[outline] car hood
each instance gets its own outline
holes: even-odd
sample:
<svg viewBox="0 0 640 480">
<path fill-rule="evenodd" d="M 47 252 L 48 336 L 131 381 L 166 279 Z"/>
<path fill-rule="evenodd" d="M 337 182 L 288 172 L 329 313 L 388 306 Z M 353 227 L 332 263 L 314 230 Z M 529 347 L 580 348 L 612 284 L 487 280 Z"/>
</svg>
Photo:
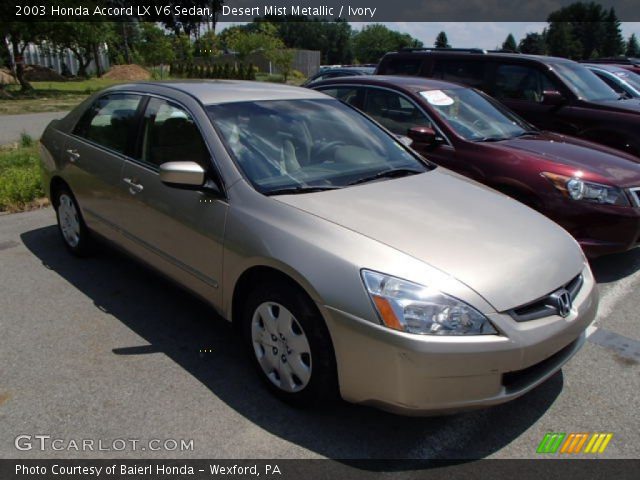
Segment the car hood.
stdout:
<svg viewBox="0 0 640 480">
<path fill-rule="evenodd" d="M 542 297 L 568 282 L 583 269 L 584 258 L 578 245 L 563 229 L 531 209 L 497 192 L 442 168 L 422 174 L 372 183 L 337 190 L 295 195 L 280 195 L 272 198 L 380 242 L 411 256 L 456 278 L 482 296 L 498 311 L 504 311 Z"/>
<path fill-rule="evenodd" d="M 640 113 L 640 100 L 636 98 L 632 98 L 630 99 L 618 100 L 614 100 L 594 101 L 593 103 L 601 105 L 614 109 L 627 112 Z"/>
<path fill-rule="evenodd" d="M 625 187 L 640 186 L 640 159 L 621 151 L 615 149 L 576 138 L 548 132 L 537 135 L 529 135 L 507 140 L 490 145 L 500 148 L 507 148 L 535 155 L 543 159 L 573 167 L 577 170 L 587 171 L 599 175 L 604 180 L 618 186 Z"/>
</svg>

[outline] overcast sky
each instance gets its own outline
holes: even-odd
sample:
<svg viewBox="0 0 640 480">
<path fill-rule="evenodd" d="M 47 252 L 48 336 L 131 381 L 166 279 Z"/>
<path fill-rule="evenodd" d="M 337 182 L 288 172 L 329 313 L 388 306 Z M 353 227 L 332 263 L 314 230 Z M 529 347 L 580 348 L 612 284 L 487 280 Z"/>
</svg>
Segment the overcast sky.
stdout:
<svg viewBox="0 0 640 480">
<path fill-rule="evenodd" d="M 425 46 L 433 46 L 436 37 L 439 32 L 444 30 L 448 36 L 449 42 L 453 47 L 464 48 L 479 48 L 492 49 L 500 46 L 508 34 L 512 33 L 518 42 L 529 32 L 540 32 L 547 26 L 547 22 L 445 22 L 441 23 L 435 22 L 381 22 L 392 29 L 408 33 L 422 41 Z M 640 22 L 633 23 L 627 22 L 621 24 L 625 40 L 634 32 L 640 41 Z M 219 32 L 226 27 L 236 23 L 220 22 L 215 29 Z M 361 29 L 367 23 L 358 23 L 352 22 L 351 24 L 354 29 Z"/>
<path fill-rule="evenodd" d="M 422 41 L 425 46 L 432 46 L 439 31 L 445 31 L 452 47 L 465 48 L 463 47 L 492 49 L 500 46 L 508 34 L 512 33 L 518 42 L 529 32 L 541 32 L 548 24 L 544 22 L 449 22 L 445 23 L 415 22 L 388 22 L 384 24 L 393 29 L 408 33 Z M 622 23 L 622 29 L 625 39 L 634 32 L 640 41 L 640 23 L 629 23 Z M 358 29 L 367 24 L 351 23 L 353 27 Z"/>
</svg>

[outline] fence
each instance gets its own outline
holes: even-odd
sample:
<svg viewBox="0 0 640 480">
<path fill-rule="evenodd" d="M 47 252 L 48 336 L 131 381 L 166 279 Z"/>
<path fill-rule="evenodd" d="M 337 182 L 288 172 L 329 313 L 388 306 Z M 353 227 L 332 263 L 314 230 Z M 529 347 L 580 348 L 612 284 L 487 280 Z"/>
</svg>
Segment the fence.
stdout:
<svg viewBox="0 0 640 480">
<path fill-rule="evenodd" d="M 60 51 L 47 47 L 47 45 L 40 46 L 33 44 L 29 44 L 26 48 L 23 55 L 24 63 L 51 68 L 60 74 L 64 74 L 64 65 L 66 65 L 67 72 L 73 75 L 78 75 L 79 64 L 72 52 L 68 49 L 64 49 Z M 110 66 L 106 44 L 99 49 L 99 55 L 100 61 L 103 71 L 107 71 Z M 88 74 L 92 74 L 96 73 L 96 66 L 94 61 L 92 60 L 86 69 Z"/>
</svg>

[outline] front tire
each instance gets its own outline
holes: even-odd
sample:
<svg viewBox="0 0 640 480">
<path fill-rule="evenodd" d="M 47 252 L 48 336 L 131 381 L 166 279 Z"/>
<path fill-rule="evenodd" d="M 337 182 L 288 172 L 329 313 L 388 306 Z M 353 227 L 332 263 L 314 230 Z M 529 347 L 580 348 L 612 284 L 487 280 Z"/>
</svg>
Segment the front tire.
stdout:
<svg viewBox="0 0 640 480">
<path fill-rule="evenodd" d="M 91 239 L 90 234 L 82 217 L 77 203 L 73 195 L 68 188 L 62 187 L 56 190 L 53 201 L 54 203 L 59 231 L 64 244 L 68 251 L 75 255 L 80 257 L 87 256 L 91 251 Z"/>
<path fill-rule="evenodd" d="M 329 333 L 323 320 L 312 300 L 297 287 L 284 282 L 261 283 L 248 296 L 242 319 L 244 340 L 260 376 L 272 392 L 282 400 L 295 405 L 305 406 L 335 399 L 338 393 L 335 357 Z"/>
</svg>

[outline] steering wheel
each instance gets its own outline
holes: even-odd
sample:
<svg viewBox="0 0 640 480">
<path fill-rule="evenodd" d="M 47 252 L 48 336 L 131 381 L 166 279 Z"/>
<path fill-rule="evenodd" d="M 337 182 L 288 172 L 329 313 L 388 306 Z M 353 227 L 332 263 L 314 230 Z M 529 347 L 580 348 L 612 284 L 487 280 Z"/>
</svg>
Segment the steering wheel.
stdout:
<svg viewBox="0 0 640 480">
<path fill-rule="evenodd" d="M 339 140 L 335 140 L 337 141 L 332 141 L 323 145 L 321 145 L 315 152 L 314 151 L 312 156 L 315 158 L 316 157 L 320 157 L 325 153 L 330 150 L 336 148 L 336 147 L 346 145 L 346 142 Z M 314 160 L 314 163 L 322 163 L 321 161 L 315 162 Z"/>
</svg>

